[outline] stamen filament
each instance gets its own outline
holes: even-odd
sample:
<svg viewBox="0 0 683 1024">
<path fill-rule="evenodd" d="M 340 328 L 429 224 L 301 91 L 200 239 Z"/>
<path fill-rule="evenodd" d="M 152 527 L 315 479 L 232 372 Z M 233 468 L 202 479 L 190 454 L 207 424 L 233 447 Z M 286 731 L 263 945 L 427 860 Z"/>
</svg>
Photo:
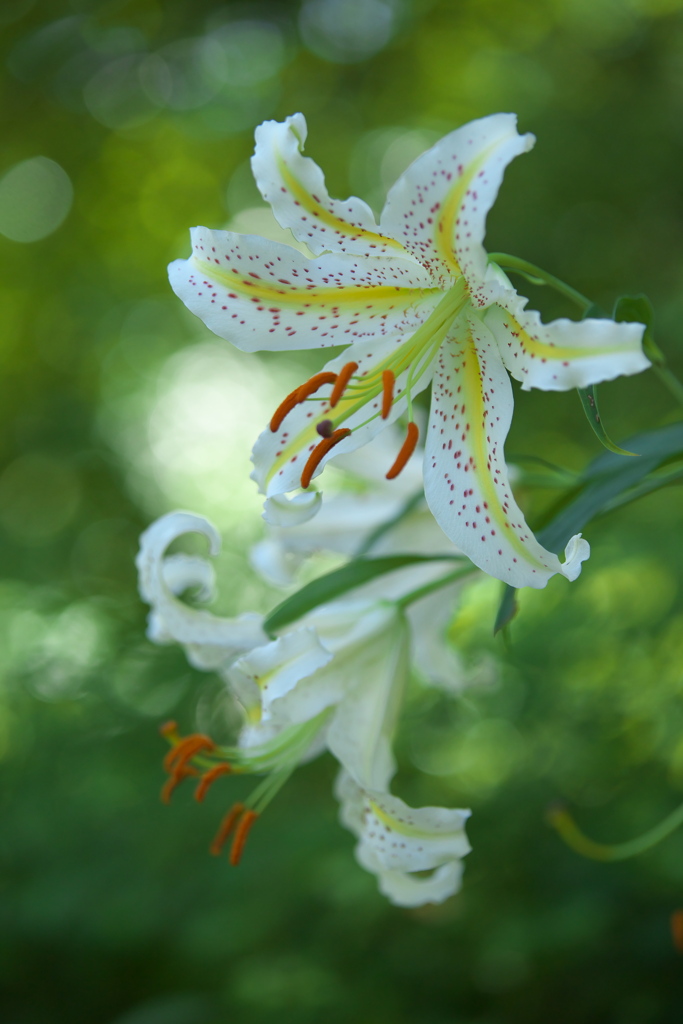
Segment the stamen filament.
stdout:
<svg viewBox="0 0 683 1024">
<path fill-rule="evenodd" d="M 408 425 L 406 438 L 400 450 L 394 463 L 390 469 L 386 474 L 386 479 L 392 480 L 397 477 L 405 466 L 412 455 L 416 447 L 419 435 L 419 429 L 412 420 Z"/>
<path fill-rule="evenodd" d="M 311 453 L 306 463 L 301 476 L 301 485 L 305 490 L 309 486 L 314 473 L 324 456 L 336 445 L 351 433 L 351 429 L 346 428 L 333 431 L 331 436 L 322 440 Z"/>
<path fill-rule="evenodd" d="M 351 378 L 358 368 L 357 362 L 348 362 L 340 371 L 333 388 L 330 398 L 330 407 L 333 408 L 337 405 L 345 390 Z"/>
<path fill-rule="evenodd" d="M 250 809 L 244 812 L 244 814 L 237 826 L 235 835 L 231 849 L 229 858 L 231 866 L 238 866 L 250 831 L 258 817 L 258 813 Z"/>
<path fill-rule="evenodd" d="M 210 853 L 215 856 L 219 856 L 224 845 L 246 808 L 244 804 L 240 803 L 235 803 L 225 816 L 214 839 L 211 844 L 210 849 Z"/>
<path fill-rule="evenodd" d="M 216 765 L 203 774 L 195 792 L 195 798 L 198 802 L 202 802 L 209 788 L 214 781 L 222 775 L 231 774 L 233 770 L 230 764 L 223 762 Z"/>
<path fill-rule="evenodd" d="M 382 410 L 381 415 L 383 419 L 387 419 L 389 415 L 393 401 L 394 393 L 395 377 L 394 372 L 390 369 L 385 369 L 382 374 L 382 383 L 383 387 L 382 402 Z"/>
</svg>

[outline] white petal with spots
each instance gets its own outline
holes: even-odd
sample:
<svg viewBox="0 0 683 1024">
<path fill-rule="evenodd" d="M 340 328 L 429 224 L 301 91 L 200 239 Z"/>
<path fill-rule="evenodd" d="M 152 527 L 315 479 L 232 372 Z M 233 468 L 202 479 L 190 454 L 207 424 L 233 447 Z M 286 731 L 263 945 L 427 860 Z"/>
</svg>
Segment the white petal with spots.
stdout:
<svg viewBox="0 0 683 1024">
<path fill-rule="evenodd" d="M 363 790 L 343 771 L 335 784 L 335 791 L 340 803 L 341 822 L 357 836 L 356 857 L 361 866 L 377 875 L 379 890 L 397 905 L 409 907 L 441 902 L 459 890 L 462 876 L 462 859 L 471 849 L 464 830 L 470 811 L 432 807 L 412 809 L 400 799 L 383 791 Z M 430 870 L 432 874 L 415 876 L 414 872 Z"/>
<path fill-rule="evenodd" d="M 538 312 L 524 309 L 527 300 L 517 296 L 508 296 L 507 308 L 497 304 L 486 310 L 485 323 L 497 340 L 504 363 L 511 374 L 522 383 L 523 389 L 566 390 L 575 387 L 583 387 L 623 375 L 635 374 L 649 367 L 650 363 L 642 350 L 643 325 L 636 323 L 617 323 L 609 319 L 587 319 L 577 322 L 562 318 L 544 325 Z"/>
<path fill-rule="evenodd" d="M 266 121 L 256 129 L 256 147 L 251 163 L 255 179 L 264 199 L 269 202 L 278 221 L 284 227 L 290 228 L 297 239 L 305 243 L 315 255 L 326 251 L 351 253 L 362 256 L 397 255 L 410 259 L 410 255 L 392 238 L 381 235 L 372 212 L 365 202 L 355 197 L 344 200 L 334 200 L 329 197 L 322 171 L 313 160 L 301 154 L 308 134 L 305 118 L 301 113 L 288 117 L 284 122 Z"/>
<path fill-rule="evenodd" d="M 444 285 L 463 274 L 467 280 L 474 304 L 485 302 L 480 290 L 485 277 L 487 257 L 483 245 L 486 216 L 496 198 L 506 165 L 516 156 L 530 149 L 535 141 L 532 135 L 517 134 L 515 114 L 496 114 L 467 124 L 446 136 L 411 165 L 390 190 L 380 223 L 383 231 L 400 241 L 432 274 L 434 280 Z"/>
<path fill-rule="evenodd" d="M 327 254 L 311 260 L 292 247 L 259 237 L 198 227 L 191 229 L 193 255 L 187 260 L 178 260 L 169 265 L 169 279 L 175 294 L 215 333 L 245 351 L 322 348 L 414 329 L 427 317 L 440 297 L 425 269 L 407 259 L 384 257 L 366 259 L 344 254 Z"/>
<path fill-rule="evenodd" d="M 534 537 L 512 495 L 503 450 L 513 411 L 512 389 L 495 341 L 487 327 L 475 315 L 462 317 L 441 349 L 433 384 L 432 406 L 425 451 L 425 494 L 432 512 L 446 534 L 481 569 L 515 587 L 527 586 L 542 588 L 554 573 L 563 572 L 570 578 L 577 574 L 575 560 L 565 569 L 556 555 L 543 548 Z"/>
</svg>

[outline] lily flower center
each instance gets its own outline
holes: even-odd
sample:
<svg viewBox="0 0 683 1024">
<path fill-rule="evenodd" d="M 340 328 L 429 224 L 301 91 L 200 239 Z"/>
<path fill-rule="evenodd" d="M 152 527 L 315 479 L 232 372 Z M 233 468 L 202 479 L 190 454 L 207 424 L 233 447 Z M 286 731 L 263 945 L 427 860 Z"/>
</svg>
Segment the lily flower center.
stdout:
<svg viewBox="0 0 683 1024">
<path fill-rule="evenodd" d="M 361 368 L 357 362 L 349 361 L 338 372 L 324 371 L 316 374 L 285 397 L 272 416 L 269 428 L 276 434 L 288 415 L 301 404 L 316 402 L 321 404 L 320 412 L 294 437 L 286 436 L 282 448 L 277 454 L 269 474 L 270 480 L 296 452 L 308 451 L 307 460 L 301 474 L 301 486 L 307 489 L 315 471 L 326 454 L 342 440 L 379 417 L 386 420 L 399 399 L 405 400 L 409 422 L 406 439 L 393 465 L 386 475 L 389 480 L 398 476 L 415 449 L 418 438 L 418 429 L 413 420 L 413 394 L 425 386 L 424 378 L 453 323 L 468 305 L 469 297 L 464 277 L 460 277 L 443 296 L 426 320 L 412 335 L 400 343 L 392 353 L 368 369 Z M 324 386 L 332 387 L 326 398 L 316 394 Z M 360 419 L 359 412 L 369 406 L 367 418 Z"/>
</svg>

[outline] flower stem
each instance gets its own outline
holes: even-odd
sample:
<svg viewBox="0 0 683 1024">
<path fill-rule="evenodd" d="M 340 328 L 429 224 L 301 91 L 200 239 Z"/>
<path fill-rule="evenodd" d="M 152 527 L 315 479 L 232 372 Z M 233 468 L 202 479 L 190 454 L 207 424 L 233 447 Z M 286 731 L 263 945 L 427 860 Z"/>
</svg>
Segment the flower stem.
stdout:
<svg viewBox="0 0 683 1024">
<path fill-rule="evenodd" d="M 627 859 L 646 851 L 660 842 L 683 824 L 683 803 L 660 823 L 636 839 L 614 845 L 598 843 L 583 834 L 566 808 L 561 805 L 553 807 L 548 812 L 548 820 L 567 844 L 578 853 L 588 858 L 607 862 Z"/>
<path fill-rule="evenodd" d="M 542 286 L 547 285 L 573 302 L 581 309 L 584 314 L 593 306 L 592 301 L 578 291 L 555 276 L 531 263 L 518 257 L 502 253 L 489 254 L 489 260 L 495 263 L 502 268 L 522 275 L 528 279 L 531 283 Z"/>
<path fill-rule="evenodd" d="M 666 365 L 660 365 L 654 362 L 651 367 L 665 386 L 681 405 L 683 405 L 683 384 Z"/>
<path fill-rule="evenodd" d="M 437 580 L 428 583 L 393 602 L 397 607 L 403 609 L 418 600 L 444 587 L 477 571 L 477 567 L 471 564 L 466 567 L 456 570 Z"/>
</svg>

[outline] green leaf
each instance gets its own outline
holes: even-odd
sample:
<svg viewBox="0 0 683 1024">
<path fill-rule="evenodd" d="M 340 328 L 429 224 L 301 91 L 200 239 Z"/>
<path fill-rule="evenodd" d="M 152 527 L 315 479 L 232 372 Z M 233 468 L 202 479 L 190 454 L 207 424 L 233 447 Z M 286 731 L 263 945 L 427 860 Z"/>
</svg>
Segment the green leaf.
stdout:
<svg viewBox="0 0 683 1024">
<path fill-rule="evenodd" d="M 654 340 L 654 310 L 650 301 L 646 295 L 641 294 L 636 296 L 621 296 L 615 304 L 613 318 L 618 322 L 633 322 L 645 324 L 645 330 L 643 338 L 643 349 L 646 355 L 654 364 L 662 366 L 666 364 L 666 359 Z"/>
<path fill-rule="evenodd" d="M 608 511 L 614 501 L 625 495 L 667 462 L 683 456 L 683 423 L 676 423 L 665 427 L 635 435 L 628 440 L 629 446 L 639 447 L 641 457 L 636 461 L 626 461 L 610 452 L 604 452 L 589 464 L 582 475 L 582 483 L 555 505 L 546 518 L 546 523 L 537 533 L 539 541 L 552 551 L 561 551 L 572 536 L 583 529 L 587 523 L 603 512 Z M 650 492 L 658 488 L 653 477 Z M 659 486 L 666 486 L 663 479 Z"/>
<path fill-rule="evenodd" d="M 605 430 L 599 411 L 596 385 L 590 385 L 584 388 L 578 388 L 577 391 L 587 418 L 595 434 L 606 449 L 616 454 L 624 456 L 635 456 L 639 454 L 622 449 L 612 441 Z"/>
<path fill-rule="evenodd" d="M 431 562 L 463 561 L 462 556 L 431 556 L 407 554 L 377 558 L 357 558 L 338 569 L 314 580 L 304 586 L 296 593 L 284 601 L 273 610 L 264 622 L 264 630 L 271 635 L 285 626 L 297 620 L 310 611 L 379 576 L 412 565 Z"/>
<path fill-rule="evenodd" d="M 628 444 L 641 449 L 638 461 L 626 460 L 610 452 L 601 453 L 584 469 L 578 484 L 564 495 L 548 512 L 543 527 L 534 529 L 538 539 L 548 550 L 561 553 L 572 536 L 580 532 L 595 518 L 640 497 L 683 480 L 683 466 L 672 466 L 668 471 L 656 472 L 675 460 L 683 458 L 683 423 L 675 423 L 655 430 L 641 433 L 628 439 Z M 515 590 L 507 586 L 496 617 L 494 632 L 504 627 L 516 613 Z"/>
<path fill-rule="evenodd" d="M 517 593 L 517 589 L 507 584 L 504 584 L 503 596 L 500 603 L 494 626 L 494 636 L 508 625 L 516 615 L 518 611 Z"/>
</svg>

